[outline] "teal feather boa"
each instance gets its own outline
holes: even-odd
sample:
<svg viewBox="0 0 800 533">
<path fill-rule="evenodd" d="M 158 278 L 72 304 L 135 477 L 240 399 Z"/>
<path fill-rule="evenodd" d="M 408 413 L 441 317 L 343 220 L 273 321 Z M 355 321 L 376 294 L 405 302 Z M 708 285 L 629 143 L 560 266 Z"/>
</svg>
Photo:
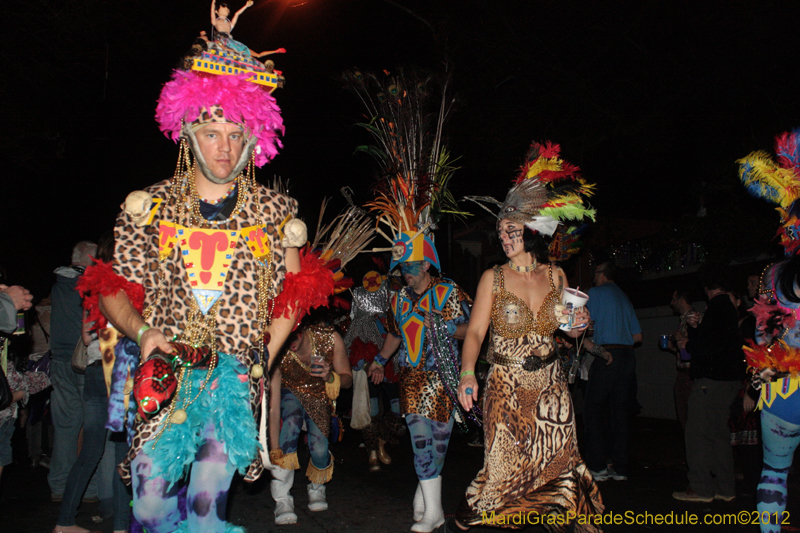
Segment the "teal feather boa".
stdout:
<svg viewBox="0 0 800 533">
<path fill-rule="evenodd" d="M 156 444 L 146 443 L 142 451 L 153 459 L 155 470 L 154 475 L 160 475 L 172 485 L 187 474 L 203 441 L 202 433 L 207 422 L 213 422 L 215 438 L 222 443 L 230 464 L 243 475 L 255 458 L 259 448 L 256 425 L 250 407 L 248 382 L 240 380 L 240 375 L 247 376 L 247 370 L 231 355 L 219 353 L 219 362 L 202 393 L 187 410 L 187 420 L 182 424 L 171 424 L 164 432 Z M 191 374 L 191 397 L 196 396 L 206 377 L 206 370 L 194 370 Z M 186 382 L 180 391 L 180 397 L 172 400 L 179 402 L 175 407 L 180 407 L 187 395 Z"/>
</svg>

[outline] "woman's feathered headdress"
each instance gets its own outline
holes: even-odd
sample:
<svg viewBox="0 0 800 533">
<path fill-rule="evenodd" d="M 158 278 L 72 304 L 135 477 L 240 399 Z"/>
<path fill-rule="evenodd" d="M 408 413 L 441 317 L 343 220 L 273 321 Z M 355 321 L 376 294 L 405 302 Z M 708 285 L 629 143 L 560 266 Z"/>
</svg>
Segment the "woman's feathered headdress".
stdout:
<svg viewBox="0 0 800 533">
<path fill-rule="evenodd" d="M 400 70 L 395 76 L 384 70 L 385 77 L 353 71 L 344 72 L 344 80 L 347 87 L 357 95 L 366 108 L 366 121 L 358 125 L 370 132 L 376 144 L 356 148 L 373 156 L 379 164 L 380 174 L 375 189 L 375 199 L 365 206 L 377 213 L 378 232 L 393 244 L 391 269 L 400 262 L 426 259 L 438 268 L 438 259 L 431 235 L 443 213 L 463 215 L 447 187 L 456 168 L 442 140 L 443 126 L 452 108 L 453 98 L 448 94 L 449 80 L 430 76 L 425 77 Z M 391 237 L 379 228 L 381 224 L 390 230 Z"/>
<path fill-rule="evenodd" d="M 775 140 L 776 163 L 766 151 L 756 151 L 735 162 L 739 165 L 739 177 L 748 192 L 752 195 L 777 205 L 776 209 L 781 217 L 781 226 L 778 235 L 787 256 L 795 255 L 800 247 L 800 222 L 798 216 L 800 209 L 796 202 L 800 196 L 800 128 L 790 132 L 785 132 L 777 136 Z"/>
<path fill-rule="evenodd" d="M 587 182 L 579 175 L 580 168 L 560 158 L 560 145 L 547 141 L 543 144 L 533 142 L 514 185 L 509 191 L 503 203 L 486 196 L 471 196 L 464 198 L 476 202 L 499 219 L 508 219 L 523 224 L 533 231 L 548 236 L 558 236 L 556 249 L 551 248 L 551 260 L 563 260 L 576 251 L 577 238 L 585 229 L 584 219 L 595 220 L 596 211 L 587 203 L 587 198 L 594 194 L 595 185 Z M 497 205 L 501 209 L 496 213 L 486 207 L 485 203 Z"/>
</svg>

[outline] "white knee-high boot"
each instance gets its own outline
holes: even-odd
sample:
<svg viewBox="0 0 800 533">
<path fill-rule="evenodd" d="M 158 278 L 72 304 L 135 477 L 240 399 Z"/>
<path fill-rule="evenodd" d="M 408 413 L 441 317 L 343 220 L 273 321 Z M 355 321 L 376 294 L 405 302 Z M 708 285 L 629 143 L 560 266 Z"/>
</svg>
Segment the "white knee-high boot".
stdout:
<svg viewBox="0 0 800 533">
<path fill-rule="evenodd" d="M 421 520 L 412 525 L 411 531 L 418 533 L 431 533 L 445 522 L 444 518 L 443 509 L 441 503 L 441 475 L 435 478 L 420 481 L 420 485 L 424 502 L 424 512 Z"/>
<path fill-rule="evenodd" d="M 275 510 L 275 521 L 276 525 L 293 524 L 297 523 L 297 516 L 294 512 L 294 505 L 293 498 L 289 493 L 294 481 L 294 470 L 283 469 L 277 466 L 271 471 L 273 478 L 270 484 L 271 494 L 276 503 Z"/>
<path fill-rule="evenodd" d="M 315 483 L 311 482 L 307 486 L 309 502 L 308 507 L 310 511 L 324 511 L 328 509 L 328 504 L 326 500 L 326 488 L 324 484 Z"/>
<path fill-rule="evenodd" d="M 413 518 L 416 523 L 421 520 L 423 516 L 425 509 L 425 503 L 422 492 L 421 485 L 418 483 L 414 497 L 413 502 Z"/>
</svg>

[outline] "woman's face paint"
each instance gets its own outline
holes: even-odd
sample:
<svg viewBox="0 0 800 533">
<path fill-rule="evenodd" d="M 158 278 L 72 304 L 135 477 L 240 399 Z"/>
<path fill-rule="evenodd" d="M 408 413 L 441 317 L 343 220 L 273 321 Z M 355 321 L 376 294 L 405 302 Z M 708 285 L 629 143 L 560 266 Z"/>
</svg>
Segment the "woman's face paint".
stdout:
<svg viewBox="0 0 800 533">
<path fill-rule="evenodd" d="M 503 219 L 498 224 L 498 238 L 500 239 L 504 252 L 507 257 L 511 258 L 520 252 L 524 252 L 523 234 L 524 226 L 520 224 L 507 219 Z"/>
</svg>

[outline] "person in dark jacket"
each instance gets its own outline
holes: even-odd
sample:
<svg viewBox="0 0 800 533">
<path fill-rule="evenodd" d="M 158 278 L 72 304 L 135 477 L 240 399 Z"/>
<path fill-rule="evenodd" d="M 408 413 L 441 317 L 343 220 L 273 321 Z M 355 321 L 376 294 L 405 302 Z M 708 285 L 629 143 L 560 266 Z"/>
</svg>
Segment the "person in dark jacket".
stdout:
<svg viewBox="0 0 800 533">
<path fill-rule="evenodd" d="M 730 501 L 735 498 L 735 475 L 729 428 L 727 424 L 730 407 L 740 387 L 740 381 L 744 374 L 742 344 L 738 331 L 738 315 L 721 279 L 710 276 L 705 280 L 704 287 L 709 303 L 702 318 L 696 312 L 688 318 L 688 340 L 679 341 L 678 346 L 692 354 L 690 374 L 694 381 L 689 400 L 685 437 L 689 485 L 685 491 L 672 493 L 675 500 L 709 502 L 715 499 Z"/>
</svg>

